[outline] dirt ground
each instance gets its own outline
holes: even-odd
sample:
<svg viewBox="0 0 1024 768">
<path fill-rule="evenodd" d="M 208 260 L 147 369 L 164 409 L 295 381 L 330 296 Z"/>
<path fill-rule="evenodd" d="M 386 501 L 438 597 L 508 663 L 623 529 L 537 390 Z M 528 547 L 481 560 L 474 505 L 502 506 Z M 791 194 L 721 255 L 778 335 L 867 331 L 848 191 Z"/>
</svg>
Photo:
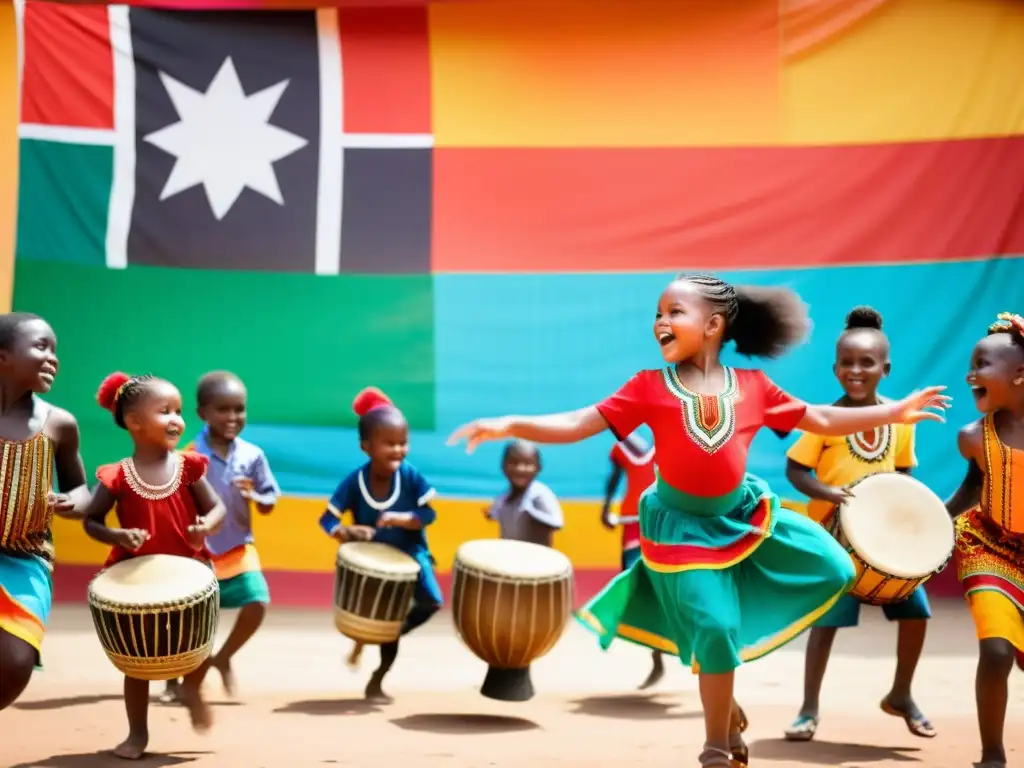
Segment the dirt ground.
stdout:
<svg viewBox="0 0 1024 768">
<path fill-rule="evenodd" d="M 406 639 L 388 683 L 396 703 L 381 708 L 361 702 L 362 687 L 376 660 L 376 651 L 368 648 L 361 671 L 351 673 L 342 662 L 350 643 L 334 631 L 329 612 L 277 610 L 236 662 L 240 702 L 226 700 L 214 675 L 206 683 L 218 721 L 207 737 L 192 733 L 183 709 L 154 704 L 150 710 L 151 753 L 143 766 L 279 768 L 392 765 L 431 768 L 655 766 L 694 766 L 703 736 L 695 678 L 675 662 L 654 694 L 639 694 L 634 689 L 648 671 L 649 657 L 643 650 L 621 642 L 604 654 L 590 635 L 573 622 L 557 647 L 532 667 L 537 696 L 530 702 L 513 704 L 488 700 L 477 693 L 486 668 L 454 636 L 450 614 L 442 614 Z M 910 736 L 901 720 L 884 715 L 878 708 L 894 669 L 895 626 L 885 624 L 878 610 L 867 610 L 860 629 L 840 633 L 825 686 L 822 723 L 815 743 L 790 745 L 780 738 L 801 699 L 803 639 L 741 670 L 737 692 L 750 717 L 752 766 L 894 766 L 915 763 L 928 768 L 967 767 L 978 755 L 973 693 L 975 643 L 970 619 L 959 600 L 938 603 L 915 687 L 916 698 L 940 731 L 937 739 L 925 740 Z M 106 752 L 127 733 L 118 674 L 104 655 L 84 607 L 57 606 L 45 643 L 45 671 L 37 673 L 21 701 L 0 715 L 0 768 L 93 768 L 126 764 Z M 1007 728 L 1011 767 L 1024 755 L 1024 686 L 1015 672 Z"/>
</svg>

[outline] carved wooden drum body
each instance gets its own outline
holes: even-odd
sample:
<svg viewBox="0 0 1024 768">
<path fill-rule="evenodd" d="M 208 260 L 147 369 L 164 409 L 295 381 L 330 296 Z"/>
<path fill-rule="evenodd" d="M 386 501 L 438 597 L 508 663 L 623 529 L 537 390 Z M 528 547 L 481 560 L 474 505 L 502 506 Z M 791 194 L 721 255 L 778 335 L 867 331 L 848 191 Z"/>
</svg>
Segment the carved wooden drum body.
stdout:
<svg viewBox="0 0 1024 768">
<path fill-rule="evenodd" d="M 954 550 L 954 526 L 941 499 L 920 481 L 902 473 L 879 473 L 862 479 L 851 487 L 852 497 L 833 515 L 829 530 L 851 555 L 858 577 L 850 592 L 864 603 L 882 605 L 903 600 L 947 565 Z"/>
<path fill-rule="evenodd" d="M 219 587 L 212 568 L 201 561 L 170 555 L 147 555 L 116 563 L 95 576 L 88 588 L 88 604 L 101 644 L 113 665 L 130 678 L 154 681 L 176 679 L 196 670 L 211 653 L 219 617 Z"/>
<path fill-rule="evenodd" d="M 537 544 L 507 540 L 479 540 L 465 543 L 457 549 L 453 572 L 453 619 L 459 636 L 472 652 L 490 665 L 480 693 L 491 698 L 509 701 L 526 701 L 535 694 L 529 672 L 531 663 L 548 652 L 562 635 L 573 608 L 574 587 L 572 565 L 568 558 L 556 550 Z"/>
<path fill-rule="evenodd" d="M 351 639 L 368 644 L 378 644 L 391 642 L 399 638 L 403 623 L 411 607 L 416 585 L 421 568 L 414 558 L 387 544 L 376 542 L 349 542 L 341 545 L 338 552 L 334 596 L 334 617 L 337 630 Z"/>
</svg>

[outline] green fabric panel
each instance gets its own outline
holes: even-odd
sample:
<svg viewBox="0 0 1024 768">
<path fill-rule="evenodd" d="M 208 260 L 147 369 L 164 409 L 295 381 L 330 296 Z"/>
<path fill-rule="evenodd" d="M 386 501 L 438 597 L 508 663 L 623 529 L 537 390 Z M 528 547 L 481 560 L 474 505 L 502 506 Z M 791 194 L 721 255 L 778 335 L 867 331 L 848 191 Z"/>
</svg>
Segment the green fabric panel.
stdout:
<svg viewBox="0 0 1024 768">
<path fill-rule="evenodd" d="M 435 382 L 432 276 L 301 275 L 297 274 L 134 267 L 121 270 L 34 261 L 16 262 L 14 308 L 43 315 L 56 329 L 61 368 L 50 400 L 74 412 L 94 445 L 85 444 L 90 464 L 124 456 L 127 439 L 93 400 L 100 381 L 110 372 L 153 373 L 170 380 L 182 390 L 189 436 L 198 426 L 194 401 L 195 382 L 207 370 L 228 369 L 243 378 L 249 390 L 249 421 L 285 425 L 354 426 L 357 420 L 350 407 L 354 395 L 364 386 L 380 386 L 402 409 L 414 429 L 434 428 Z"/>
<path fill-rule="evenodd" d="M 113 149 L 108 146 L 79 145 L 27 139 L 22 139 L 20 145 L 19 194 L 16 255 L 21 260 L 38 260 L 100 266 L 105 265 L 107 220 L 113 169 Z"/>
</svg>

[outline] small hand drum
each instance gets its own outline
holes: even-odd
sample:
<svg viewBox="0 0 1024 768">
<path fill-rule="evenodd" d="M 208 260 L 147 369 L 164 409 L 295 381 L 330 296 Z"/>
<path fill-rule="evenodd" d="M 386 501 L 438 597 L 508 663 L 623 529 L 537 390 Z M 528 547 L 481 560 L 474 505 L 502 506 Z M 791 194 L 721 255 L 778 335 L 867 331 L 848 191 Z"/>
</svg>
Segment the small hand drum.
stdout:
<svg viewBox="0 0 1024 768">
<path fill-rule="evenodd" d="M 881 605 L 902 601 L 947 565 L 954 549 L 954 526 L 941 499 L 920 481 L 902 473 L 879 473 L 864 478 L 851 487 L 852 495 L 833 517 L 831 532 L 850 554 L 858 577 L 850 593 L 867 604 Z"/>
<path fill-rule="evenodd" d="M 530 664 L 552 649 L 562 634 L 572 611 L 574 592 L 572 564 L 565 555 L 549 547 L 520 541 L 491 539 L 466 542 L 457 549 L 453 573 L 453 619 L 459 636 L 472 652 L 490 665 L 480 693 L 490 698 L 507 701 L 526 701 L 534 696 L 534 690 L 530 674 Z"/>
<path fill-rule="evenodd" d="M 129 677 L 142 680 L 168 680 L 182 677 L 198 669 L 211 653 L 219 617 L 219 587 L 213 571 L 208 565 L 196 560 L 170 555 L 147 555 L 114 564 L 94 577 L 88 588 L 88 604 L 101 644 L 114 666 Z"/>
<path fill-rule="evenodd" d="M 358 642 L 369 644 L 378 644 L 391 642 L 399 638 L 403 623 L 411 607 L 421 567 L 414 558 L 387 544 L 376 542 L 349 542 L 341 545 L 338 551 L 334 596 L 334 615 L 336 628 L 346 636 Z"/>
</svg>

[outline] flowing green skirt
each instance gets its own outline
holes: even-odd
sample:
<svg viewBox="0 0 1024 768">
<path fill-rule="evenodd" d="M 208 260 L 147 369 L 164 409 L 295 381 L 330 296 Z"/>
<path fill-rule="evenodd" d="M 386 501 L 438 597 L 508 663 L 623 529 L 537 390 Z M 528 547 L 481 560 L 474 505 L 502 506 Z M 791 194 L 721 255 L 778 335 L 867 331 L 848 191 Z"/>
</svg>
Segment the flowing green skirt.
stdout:
<svg viewBox="0 0 1024 768">
<path fill-rule="evenodd" d="M 856 575 L 850 556 L 823 527 L 803 516 L 780 507 L 779 500 L 763 480 L 748 474 L 738 489 L 724 497 L 702 498 L 682 493 L 658 478 L 640 500 L 641 559 L 614 579 L 576 615 L 579 622 L 597 634 L 604 649 L 617 637 L 677 656 L 697 672 L 724 673 L 768 653 L 795 638 L 829 610 L 852 585 Z"/>
</svg>

